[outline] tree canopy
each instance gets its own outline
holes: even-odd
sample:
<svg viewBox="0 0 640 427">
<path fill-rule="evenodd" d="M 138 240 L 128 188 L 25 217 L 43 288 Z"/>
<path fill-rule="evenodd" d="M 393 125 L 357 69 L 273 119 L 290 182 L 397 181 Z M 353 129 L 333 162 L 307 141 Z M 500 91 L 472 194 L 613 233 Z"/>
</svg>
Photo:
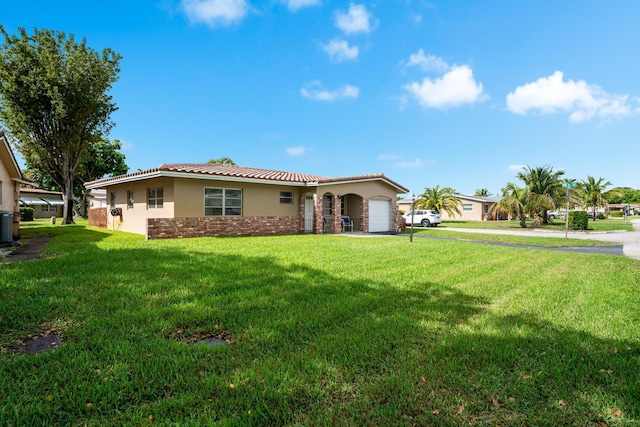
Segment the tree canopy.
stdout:
<svg viewBox="0 0 640 427">
<path fill-rule="evenodd" d="M 234 165 L 236 164 L 231 158 L 227 157 L 222 157 L 218 159 L 210 159 L 208 162 L 208 163 L 213 164 L 223 164 Z"/>
<path fill-rule="evenodd" d="M 459 207 L 461 203 L 459 199 L 456 197 L 454 189 L 447 187 L 441 189 L 437 186 L 432 188 L 425 188 L 425 190 L 418 198 L 415 203 L 416 208 L 432 209 L 437 211 L 440 213 L 444 211 L 450 216 L 454 216 L 454 214 L 461 214 Z"/>
<path fill-rule="evenodd" d="M 545 166 L 533 168 L 529 166 L 524 167 L 522 171 L 517 174 L 517 178 L 521 180 L 525 185 L 526 192 L 528 193 L 525 205 L 527 211 L 532 217 L 536 216 L 542 219 L 543 224 L 548 224 L 548 219 L 547 210 L 555 208 L 557 202 L 562 201 L 563 190 L 561 177 L 564 175 L 564 171 L 553 171 L 552 166 L 546 165 Z"/>
<path fill-rule="evenodd" d="M 120 55 L 106 47 L 100 54 L 88 47 L 85 38 L 78 44 L 73 35 L 46 29 L 35 29 L 31 36 L 23 28 L 19 28 L 19 35 L 9 35 L 1 25 L 0 31 L 4 37 L 4 44 L 0 46 L 0 119 L 15 146 L 29 164 L 49 174 L 54 182 L 62 189 L 64 202 L 63 223 L 73 223 L 73 190 L 76 171 L 86 160 L 90 144 L 103 138 L 113 125 L 109 116 L 118 108 L 107 93 L 118 78 Z"/>
</svg>

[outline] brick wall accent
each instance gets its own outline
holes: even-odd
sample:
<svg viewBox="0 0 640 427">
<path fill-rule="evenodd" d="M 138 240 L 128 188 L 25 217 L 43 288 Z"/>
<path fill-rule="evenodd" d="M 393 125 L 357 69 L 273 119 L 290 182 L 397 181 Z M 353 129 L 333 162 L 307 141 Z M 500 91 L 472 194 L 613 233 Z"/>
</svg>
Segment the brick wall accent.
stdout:
<svg viewBox="0 0 640 427">
<path fill-rule="evenodd" d="M 89 209 L 88 214 L 89 225 L 97 227 L 107 229 L 107 207 L 101 207 L 99 208 L 95 208 Z"/>
<path fill-rule="evenodd" d="M 215 217 L 178 218 L 148 218 L 147 223 L 147 240 L 155 239 L 226 236 L 273 235 L 297 234 L 299 230 L 299 218 L 295 217 L 247 217 L 217 216 Z"/>
<path fill-rule="evenodd" d="M 363 232 L 368 233 L 369 231 L 369 200 L 363 198 L 362 201 L 361 205 L 362 219 L 361 229 Z"/>
</svg>

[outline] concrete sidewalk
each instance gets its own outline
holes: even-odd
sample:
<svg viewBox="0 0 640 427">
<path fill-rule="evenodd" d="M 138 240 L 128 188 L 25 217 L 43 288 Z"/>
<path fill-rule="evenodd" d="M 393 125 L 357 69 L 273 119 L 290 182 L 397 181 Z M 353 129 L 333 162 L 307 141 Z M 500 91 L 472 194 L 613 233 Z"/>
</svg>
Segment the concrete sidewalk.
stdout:
<svg viewBox="0 0 640 427">
<path fill-rule="evenodd" d="M 634 230 L 633 232 L 623 231 L 596 232 L 574 231 L 568 231 L 568 238 L 590 240 L 595 240 L 623 245 L 623 255 L 629 258 L 640 260 L 640 219 L 631 220 Z M 499 229 L 483 229 L 451 228 L 447 227 L 442 230 L 472 233 L 512 235 L 531 237 L 565 238 L 565 232 L 536 229 L 505 230 Z M 433 230 L 437 230 L 441 228 L 434 228 Z"/>
<path fill-rule="evenodd" d="M 4 263 L 10 264 L 11 263 L 25 261 L 39 258 L 40 254 L 44 248 L 53 237 L 38 237 L 31 239 L 25 244 L 16 248 L 15 250 L 9 252 L 4 259 Z"/>
</svg>

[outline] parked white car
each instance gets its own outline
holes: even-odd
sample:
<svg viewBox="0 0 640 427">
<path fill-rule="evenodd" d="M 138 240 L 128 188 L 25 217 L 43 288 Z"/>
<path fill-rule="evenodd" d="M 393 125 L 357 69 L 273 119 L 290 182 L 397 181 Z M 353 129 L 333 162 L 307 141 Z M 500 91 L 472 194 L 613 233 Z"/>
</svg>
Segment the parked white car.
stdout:
<svg viewBox="0 0 640 427">
<path fill-rule="evenodd" d="M 441 223 L 441 219 L 440 215 L 437 211 L 431 210 L 415 210 L 412 216 L 412 211 L 402 216 L 404 217 L 407 225 L 411 225 L 412 218 L 413 216 L 413 224 L 419 224 L 425 227 L 435 227 Z"/>
</svg>

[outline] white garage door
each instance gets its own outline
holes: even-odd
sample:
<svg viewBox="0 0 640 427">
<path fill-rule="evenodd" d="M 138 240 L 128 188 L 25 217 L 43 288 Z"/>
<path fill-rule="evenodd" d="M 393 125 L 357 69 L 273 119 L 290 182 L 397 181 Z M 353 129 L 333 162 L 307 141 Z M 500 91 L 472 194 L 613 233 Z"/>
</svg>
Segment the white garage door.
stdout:
<svg viewBox="0 0 640 427">
<path fill-rule="evenodd" d="M 369 232 L 382 232 L 391 231 L 391 203 L 389 200 L 373 199 L 369 199 Z"/>
</svg>

